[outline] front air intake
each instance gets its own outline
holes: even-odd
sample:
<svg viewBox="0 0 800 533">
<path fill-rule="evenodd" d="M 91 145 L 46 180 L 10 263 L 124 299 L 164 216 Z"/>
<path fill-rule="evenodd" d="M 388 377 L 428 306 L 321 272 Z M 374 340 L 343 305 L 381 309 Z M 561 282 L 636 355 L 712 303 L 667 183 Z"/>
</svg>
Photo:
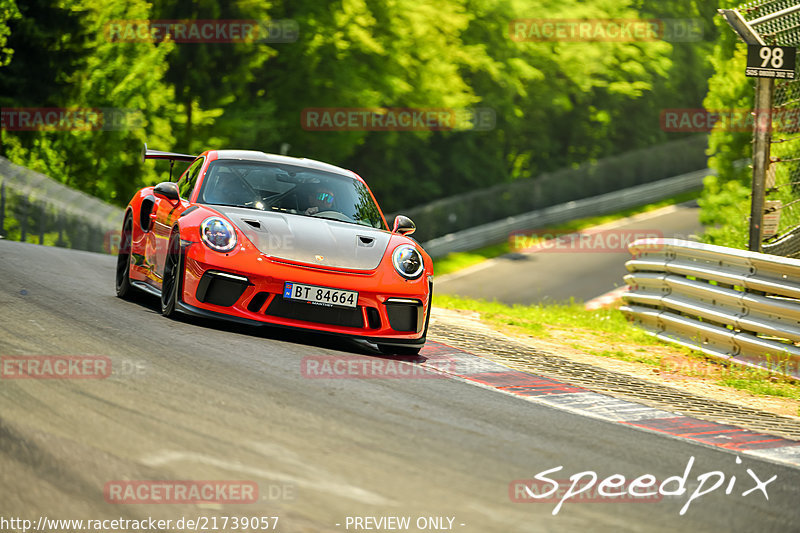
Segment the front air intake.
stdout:
<svg viewBox="0 0 800 533">
<path fill-rule="evenodd" d="M 218 271 L 206 271 L 198 284 L 196 297 L 200 302 L 227 307 L 234 305 L 239 299 L 250 284 L 249 280 L 245 277 Z"/>
</svg>

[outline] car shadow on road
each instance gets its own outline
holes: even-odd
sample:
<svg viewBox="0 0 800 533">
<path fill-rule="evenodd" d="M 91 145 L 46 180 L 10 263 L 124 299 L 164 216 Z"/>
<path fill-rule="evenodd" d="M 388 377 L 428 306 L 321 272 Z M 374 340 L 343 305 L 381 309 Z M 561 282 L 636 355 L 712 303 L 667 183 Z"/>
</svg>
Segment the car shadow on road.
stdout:
<svg viewBox="0 0 800 533">
<path fill-rule="evenodd" d="M 389 360 L 420 364 L 424 363 L 429 359 L 423 355 L 391 355 L 380 352 L 377 347 L 365 341 L 352 339 L 340 335 L 322 333 L 269 324 L 259 325 L 250 325 L 227 321 L 223 319 L 215 319 L 195 316 L 182 313 L 178 313 L 172 318 L 164 318 L 164 320 L 173 320 L 200 328 L 213 330 L 221 332 L 284 342 L 306 346 Z M 143 293 L 137 296 L 136 303 L 154 314 L 161 314 L 160 300 L 152 295 Z"/>
</svg>

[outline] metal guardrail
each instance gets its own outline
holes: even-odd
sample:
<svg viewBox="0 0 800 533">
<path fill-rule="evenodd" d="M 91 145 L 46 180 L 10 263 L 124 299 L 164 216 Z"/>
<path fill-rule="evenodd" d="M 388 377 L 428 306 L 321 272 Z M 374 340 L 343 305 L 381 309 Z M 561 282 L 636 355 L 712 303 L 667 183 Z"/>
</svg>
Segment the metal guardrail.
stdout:
<svg viewBox="0 0 800 533">
<path fill-rule="evenodd" d="M 110 252 L 115 245 L 114 238 L 118 233 L 122 223 L 123 210 L 84 193 L 70 188 L 45 175 L 14 164 L 0 156 L 0 237 L 16 240 L 98 252 Z"/>
<path fill-rule="evenodd" d="M 630 273 L 624 279 L 632 289 L 623 296 L 622 312 L 645 330 L 663 340 L 679 344 L 717 358 L 800 378 L 800 311 L 800 260 L 675 239 L 644 239 L 632 243 L 629 248 L 634 258 L 625 264 Z"/>
<path fill-rule="evenodd" d="M 576 200 L 594 197 L 647 183 L 651 183 L 703 169 L 707 166 L 708 135 L 702 134 L 669 141 L 663 144 L 635 150 L 527 177 L 522 177 L 488 187 L 470 190 L 414 207 L 405 208 L 396 213 L 388 213 L 388 218 L 401 213 L 413 219 L 418 227 L 415 236 L 421 243 L 476 227 Z"/>
<path fill-rule="evenodd" d="M 489 245 L 504 241 L 514 232 L 536 229 L 581 218 L 607 214 L 657 201 L 668 197 L 702 188 L 704 177 L 717 174 L 714 170 L 706 169 L 593 197 L 574 201 L 511 217 L 433 239 L 421 244 L 432 257 L 442 257 L 449 253 L 474 250 Z"/>
</svg>

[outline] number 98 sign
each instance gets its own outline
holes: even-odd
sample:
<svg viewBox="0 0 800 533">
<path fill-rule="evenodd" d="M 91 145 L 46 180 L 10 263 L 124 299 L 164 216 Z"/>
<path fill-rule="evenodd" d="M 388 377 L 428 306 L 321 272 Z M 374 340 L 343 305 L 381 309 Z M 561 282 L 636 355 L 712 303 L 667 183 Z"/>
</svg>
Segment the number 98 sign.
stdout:
<svg viewBox="0 0 800 533">
<path fill-rule="evenodd" d="M 750 77 L 763 77 L 781 79 L 795 79 L 796 54 L 796 48 L 788 47 L 753 45 L 749 45 L 746 75 Z"/>
</svg>

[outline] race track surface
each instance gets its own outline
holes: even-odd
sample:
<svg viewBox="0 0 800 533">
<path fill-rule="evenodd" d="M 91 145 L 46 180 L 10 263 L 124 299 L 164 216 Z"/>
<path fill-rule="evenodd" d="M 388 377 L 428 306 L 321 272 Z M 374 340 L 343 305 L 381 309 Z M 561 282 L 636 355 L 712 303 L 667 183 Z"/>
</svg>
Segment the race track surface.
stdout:
<svg viewBox="0 0 800 533">
<path fill-rule="evenodd" d="M 602 226 L 600 238 L 590 238 L 586 247 L 557 247 L 554 241 L 549 244 L 542 243 L 540 250 L 530 253 L 517 253 L 505 255 L 441 278 L 437 284 L 437 292 L 496 301 L 508 304 L 527 304 L 578 301 L 588 301 L 625 284 L 622 277 L 626 274 L 625 263 L 630 257 L 626 246 L 619 246 L 619 242 L 627 242 L 647 236 L 684 239 L 702 232 L 702 225 L 698 222 L 699 209 L 694 202 L 643 214 L 612 224 Z M 550 235 L 545 229 L 537 237 L 542 239 Z"/>
<path fill-rule="evenodd" d="M 166 519 L 236 516 L 279 516 L 279 532 L 359 531 L 347 517 L 411 516 L 411 531 L 430 530 L 415 527 L 418 517 L 450 517 L 436 527 L 468 532 L 587 531 L 800 531 L 800 470 L 751 457 L 714 449 L 520 400 L 494 390 L 421 369 L 410 377 L 390 379 L 325 379 L 309 374 L 308 358 L 347 357 L 374 362 L 379 356 L 363 346 L 326 336 L 267 328 L 249 328 L 195 319 L 171 320 L 161 317 L 156 300 L 144 296 L 139 304 L 116 299 L 113 289 L 114 257 L 0 240 L 0 356 L 102 356 L 110 358 L 112 374 L 104 379 L 0 379 L 0 497 L 3 517 L 96 519 L 156 517 Z M 514 503 L 508 486 L 543 471 L 563 466 L 552 478 L 565 479 L 578 472 L 595 471 L 601 479 L 618 473 L 630 479 L 649 473 L 659 480 L 683 475 L 691 457 L 695 458 L 685 494 L 655 501 L 566 503 L 554 517 L 555 503 Z M 259 495 L 257 503 L 110 504 L 103 488 L 123 480 L 236 480 L 256 483 Z M 693 501 L 682 517 L 679 513 L 702 480 L 697 476 L 714 471 L 721 473 L 706 479 L 705 488 L 724 475 L 722 487 Z M 766 486 L 768 501 L 759 490 L 741 496 L 755 485 L 748 468 L 762 481 L 778 476 Z M 382 361 L 413 366 L 415 362 Z"/>
</svg>

